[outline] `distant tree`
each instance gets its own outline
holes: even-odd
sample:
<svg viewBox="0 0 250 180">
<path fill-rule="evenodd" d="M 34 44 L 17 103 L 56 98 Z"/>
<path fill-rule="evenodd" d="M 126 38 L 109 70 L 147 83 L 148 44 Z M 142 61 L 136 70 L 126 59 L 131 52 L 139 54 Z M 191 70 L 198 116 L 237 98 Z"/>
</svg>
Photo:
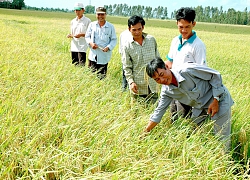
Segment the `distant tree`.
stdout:
<svg viewBox="0 0 250 180">
<path fill-rule="evenodd" d="M 13 0 L 12 3 L 12 7 L 15 9 L 21 9 L 25 7 L 25 5 L 24 0 Z"/>
<path fill-rule="evenodd" d="M 85 13 L 88 14 L 94 14 L 95 12 L 95 6 L 88 5 L 86 6 L 85 7 Z"/>
<path fill-rule="evenodd" d="M 247 6 L 242 14 L 242 23 L 243 25 L 247 25 L 249 21 L 248 20 L 248 15 Z"/>
<path fill-rule="evenodd" d="M 204 17 L 203 7 L 202 6 L 198 6 L 195 8 L 194 9 L 196 12 L 196 21 L 200 21 L 203 22 L 205 18 Z"/>
<path fill-rule="evenodd" d="M 112 5 L 109 5 L 108 8 L 108 13 L 109 15 L 113 15 L 113 10 Z"/>
<path fill-rule="evenodd" d="M 145 15 L 144 15 L 146 18 L 147 19 L 152 17 L 152 7 L 146 7 L 145 10 Z"/>
<path fill-rule="evenodd" d="M 161 18 L 164 19 L 168 19 L 168 11 L 166 6 L 163 10 L 163 13 Z"/>
</svg>

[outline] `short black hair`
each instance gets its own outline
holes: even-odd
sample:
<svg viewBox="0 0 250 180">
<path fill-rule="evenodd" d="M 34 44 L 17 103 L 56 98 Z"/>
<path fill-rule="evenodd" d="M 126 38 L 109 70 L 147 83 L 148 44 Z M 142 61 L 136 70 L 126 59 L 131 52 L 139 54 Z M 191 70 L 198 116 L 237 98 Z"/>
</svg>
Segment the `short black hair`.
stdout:
<svg viewBox="0 0 250 180">
<path fill-rule="evenodd" d="M 187 7 L 183 7 L 179 9 L 178 9 L 176 13 L 176 20 L 178 21 L 182 19 L 186 20 L 190 22 L 194 22 L 196 15 L 195 9 L 194 11 L 192 8 Z"/>
<path fill-rule="evenodd" d="M 143 27 L 145 24 L 145 20 L 141 17 L 143 16 L 134 15 L 132 16 L 128 19 L 128 26 L 130 29 L 131 25 L 133 26 L 137 24 L 137 23 L 141 23 Z"/>
<path fill-rule="evenodd" d="M 164 62 L 160 57 L 157 57 L 155 58 L 148 63 L 146 67 L 146 72 L 148 75 L 148 76 L 152 78 L 155 72 L 157 72 L 158 67 L 159 68 L 162 69 L 166 69 L 166 66 Z"/>
</svg>

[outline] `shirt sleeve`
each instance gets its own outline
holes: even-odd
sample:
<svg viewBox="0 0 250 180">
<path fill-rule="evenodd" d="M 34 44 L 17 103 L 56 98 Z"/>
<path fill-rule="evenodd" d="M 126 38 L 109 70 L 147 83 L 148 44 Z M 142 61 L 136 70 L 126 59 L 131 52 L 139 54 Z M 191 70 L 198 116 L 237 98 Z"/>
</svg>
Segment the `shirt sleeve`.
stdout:
<svg viewBox="0 0 250 180">
<path fill-rule="evenodd" d="M 169 61 L 173 62 L 173 54 L 175 50 L 174 49 L 175 45 L 174 47 L 175 39 L 173 39 L 171 43 L 170 49 L 169 52 L 166 57 Z"/>
<path fill-rule="evenodd" d="M 113 25 L 109 26 L 111 27 L 111 31 L 110 42 L 107 46 L 109 49 L 110 50 L 112 51 L 115 47 L 117 42 L 117 38 L 114 26 Z"/>
<path fill-rule="evenodd" d="M 133 82 L 134 82 L 133 75 L 133 70 L 132 72 L 133 66 L 132 61 L 129 54 L 126 46 L 124 46 L 122 50 L 122 61 L 123 67 L 125 74 L 127 80 L 129 85 Z"/>
<path fill-rule="evenodd" d="M 161 120 L 166 111 L 170 104 L 172 100 L 172 98 L 167 95 L 166 92 L 166 86 L 162 86 L 161 94 L 160 97 L 157 108 L 155 109 L 153 114 L 150 116 L 150 120 L 154 122 L 159 123 Z"/>
<path fill-rule="evenodd" d="M 90 23 L 88 27 L 85 35 L 85 39 L 88 45 L 89 45 L 90 41 L 91 42 L 93 41 L 91 39 L 95 37 L 91 37 L 92 31 L 92 25 L 94 24 Z"/>
</svg>

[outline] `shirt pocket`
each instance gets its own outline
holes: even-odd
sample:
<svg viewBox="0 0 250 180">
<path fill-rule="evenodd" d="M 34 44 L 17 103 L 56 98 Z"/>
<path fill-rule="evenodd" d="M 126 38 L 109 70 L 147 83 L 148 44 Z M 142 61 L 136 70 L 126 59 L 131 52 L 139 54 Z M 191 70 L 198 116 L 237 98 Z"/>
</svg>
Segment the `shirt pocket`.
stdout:
<svg viewBox="0 0 250 180">
<path fill-rule="evenodd" d="M 201 96 L 201 90 L 196 87 L 192 89 L 193 90 L 188 91 L 188 95 L 192 100 L 196 100 L 200 98 Z"/>
</svg>

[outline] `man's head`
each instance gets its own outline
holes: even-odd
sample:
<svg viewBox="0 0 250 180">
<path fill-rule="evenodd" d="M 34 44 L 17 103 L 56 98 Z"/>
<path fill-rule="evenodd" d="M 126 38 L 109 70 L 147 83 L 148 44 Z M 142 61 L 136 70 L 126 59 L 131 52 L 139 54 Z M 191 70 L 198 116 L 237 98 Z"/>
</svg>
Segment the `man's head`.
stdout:
<svg viewBox="0 0 250 180">
<path fill-rule="evenodd" d="M 177 24 L 179 31 L 181 34 L 183 39 L 186 40 L 190 38 L 193 35 L 192 30 L 195 25 L 196 25 L 195 18 L 196 14 L 194 9 L 187 7 L 183 7 L 178 10 L 177 9 L 176 16 Z"/>
<path fill-rule="evenodd" d="M 85 10 L 84 11 L 84 7 L 83 4 L 78 2 L 79 3 L 75 3 L 74 6 L 74 10 L 77 16 L 80 18 L 82 17 Z"/>
<path fill-rule="evenodd" d="M 96 18 L 97 18 L 99 22 L 105 21 L 106 17 L 106 8 L 102 7 L 98 7 L 96 10 Z"/>
<path fill-rule="evenodd" d="M 161 58 L 157 57 L 148 63 L 146 67 L 146 72 L 148 75 L 148 76 L 152 78 L 159 84 L 169 85 L 172 81 L 172 74 L 170 70 L 169 70 L 167 66 Z"/>
<path fill-rule="evenodd" d="M 185 7 L 181 7 L 183 8 L 178 9 L 176 13 L 176 20 L 178 21 L 182 19 L 187 21 L 191 23 L 192 22 L 194 22 L 196 15 L 195 10 L 191 9 L 193 8 Z"/>
<path fill-rule="evenodd" d="M 134 39 L 137 39 L 142 37 L 142 32 L 144 29 L 145 22 L 143 18 L 142 17 L 137 15 L 135 15 L 131 16 L 128 20 L 128 28 L 132 35 Z"/>
</svg>

